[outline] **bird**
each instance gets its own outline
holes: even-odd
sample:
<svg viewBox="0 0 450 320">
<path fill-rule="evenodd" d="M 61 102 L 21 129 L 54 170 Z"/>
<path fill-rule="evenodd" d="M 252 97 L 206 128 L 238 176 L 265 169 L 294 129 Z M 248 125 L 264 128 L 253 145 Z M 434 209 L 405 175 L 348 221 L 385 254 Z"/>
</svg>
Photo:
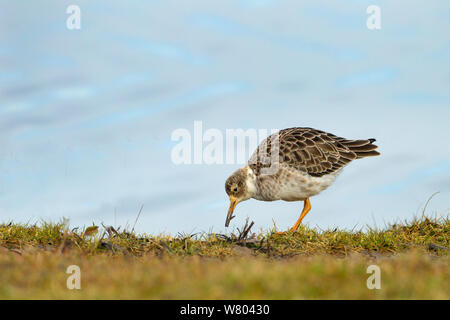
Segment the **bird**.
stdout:
<svg viewBox="0 0 450 320">
<path fill-rule="evenodd" d="M 229 208 L 225 223 L 225 227 L 229 226 L 230 221 L 235 217 L 233 213 L 237 204 L 252 198 L 261 201 L 303 201 L 303 208 L 298 219 L 289 231 L 293 232 L 298 231 L 302 221 L 311 209 L 310 198 L 318 194 L 329 187 L 334 182 L 345 166 L 353 160 L 380 155 L 375 144 L 376 138 L 351 140 L 317 129 L 306 127 L 294 127 L 281 130 L 271 135 L 262 141 L 249 159 L 247 165 L 235 171 L 225 182 L 225 189 L 230 201 Z"/>
</svg>

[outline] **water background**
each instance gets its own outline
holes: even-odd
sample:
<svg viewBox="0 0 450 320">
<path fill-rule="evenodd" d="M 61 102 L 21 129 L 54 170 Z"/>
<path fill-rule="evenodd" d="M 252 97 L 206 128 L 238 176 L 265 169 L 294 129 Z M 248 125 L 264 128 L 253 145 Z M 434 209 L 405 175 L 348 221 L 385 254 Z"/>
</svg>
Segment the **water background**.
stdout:
<svg viewBox="0 0 450 320">
<path fill-rule="evenodd" d="M 376 138 L 383 156 L 357 161 L 348 166 L 332 187 L 312 199 L 312 210 L 304 222 L 322 228 L 361 228 L 366 225 L 382 227 L 387 223 L 409 219 L 419 214 L 429 195 L 441 191 L 428 206 L 428 213 L 448 215 L 450 187 L 450 3 L 446 1 L 279 1 L 272 0 L 186 1 L 86 1 L 81 0 L 27 1 L 0 0 L 0 220 L 22 222 L 57 221 L 66 216 L 73 226 L 95 224 L 132 225 L 140 207 L 145 205 L 135 230 L 152 233 L 223 231 L 228 202 L 223 182 L 239 165 L 174 165 L 171 161 L 171 133 L 178 128 L 193 130 L 194 120 L 202 120 L 204 129 L 251 128 L 263 129 L 310 126 L 350 138 Z M 290 227 L 298 217 L 303 204 L 279 202 L 268 203 L 252 200 L 238 205 L 232 226 L 241 226 L 247 217 L 256 222 L 256 228 L 266 229 L 276 223 L 280 229 Z M 372 4 L 380 5 L 382 12 L 382 30 L 368 30 L 366 8 Z M 71 3 L 81 7 L 81 30 L 68 30 L 66 9 Z"/>
</svg>

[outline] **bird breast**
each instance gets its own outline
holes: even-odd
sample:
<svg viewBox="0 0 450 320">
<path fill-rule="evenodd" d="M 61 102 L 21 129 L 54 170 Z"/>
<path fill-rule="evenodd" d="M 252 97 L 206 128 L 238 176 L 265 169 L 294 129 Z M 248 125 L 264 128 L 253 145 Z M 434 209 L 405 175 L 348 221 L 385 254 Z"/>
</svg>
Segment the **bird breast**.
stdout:
<svg viewBox="0 0 450 320">
<path fill-rule="evenodd" d="M 330 186 L 339 174 L 341 170 L 334 173 L 328 174 L 321 177 L 314 177 L 309 175 L 305 172 L 286 166 L 282 166 L 275 175 L 260 175 L 256 177 L 257 192 L 254 194 L 253 198 L 264 201 L 273 201 L 277 200 L 292 201 L 300 201 L 310 197 L 316 195 Z"/>
</svg>

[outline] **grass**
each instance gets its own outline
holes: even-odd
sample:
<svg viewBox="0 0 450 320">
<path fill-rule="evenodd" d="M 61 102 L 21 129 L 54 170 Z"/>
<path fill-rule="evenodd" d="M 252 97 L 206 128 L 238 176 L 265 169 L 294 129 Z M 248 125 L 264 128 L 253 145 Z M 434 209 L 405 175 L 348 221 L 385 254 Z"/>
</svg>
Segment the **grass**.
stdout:
<svg viewBox="0 0 450 320">
<path fill-rule="evenodd" d="M 383 230 L 370 229 L 364 232 L 356 232 L 333 230 L 320 231 L 303 226 L 299 232 L 277 235 L 273 231 L 259 234 L 251 233 L 251 225 L 246 225 L 236 234 L 227 235 L 213 234 L 179 235 L 175 237 L 165 235 L 157 236 L 141 234 L 106 226 L 69 230 L 64 222 L 35 225 L 0 224 L 0 299 L 70 299 L 74 298 L 89 299 L 316 299 L 450 299 L 450 259 L 448 255 L 449 248 L 450 222 L 448 218 L 431 218 L 423 217 L 409 222 L 393 225 Z M 78 265 L 81 271 L 81 290 L 70 290 L 65 286 L 69 275 L 65 272 L 69 265 Z M 369 275 L 366 268 L 374 263 L 381 269 L 381 290 L 369 290 L 365 284 Z"/>
</svg>

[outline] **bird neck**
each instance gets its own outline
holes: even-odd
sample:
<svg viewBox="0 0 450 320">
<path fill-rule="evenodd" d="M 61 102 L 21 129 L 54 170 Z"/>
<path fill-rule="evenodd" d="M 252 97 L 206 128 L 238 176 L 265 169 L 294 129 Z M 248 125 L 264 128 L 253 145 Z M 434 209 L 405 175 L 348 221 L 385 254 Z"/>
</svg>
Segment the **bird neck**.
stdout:
<svg viewBox="0 0 450 320">
<path fill-rule="evenodd" d="M 249 166 L 247 166 L 243 168 L 245 170 L 246 174 L 246 185 L 249 198 L 253 197 L 257 192 L 258 191 L 257 189 L 256 176 L 253 171 Z"/>
</svg>

